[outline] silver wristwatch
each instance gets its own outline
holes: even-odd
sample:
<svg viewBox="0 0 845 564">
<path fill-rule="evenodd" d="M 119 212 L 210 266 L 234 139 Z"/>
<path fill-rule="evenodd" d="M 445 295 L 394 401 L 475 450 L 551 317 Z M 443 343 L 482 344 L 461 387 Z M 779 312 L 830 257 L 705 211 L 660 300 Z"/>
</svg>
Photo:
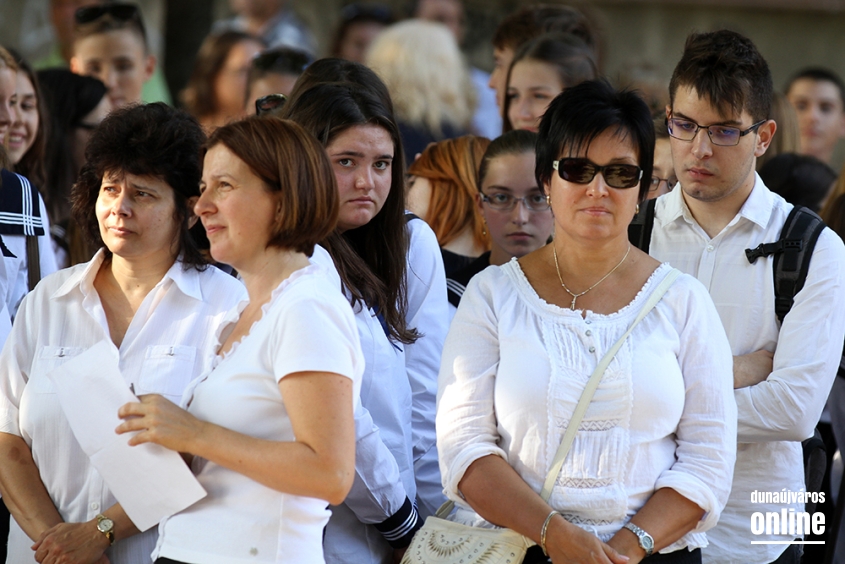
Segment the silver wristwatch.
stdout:
<svg viewBox="0 0 845 564">
<path fill-rule="evenodd" d="M 650 534 L 648 534 L 645 530 L 630 522 L 629 522 L 623 527 L 634 533 L 638 537 L 639 545 L 645 552 L 645 556 L 648 557 L 652 555 L 654 547 L 654 541 Z"/>
</svg>

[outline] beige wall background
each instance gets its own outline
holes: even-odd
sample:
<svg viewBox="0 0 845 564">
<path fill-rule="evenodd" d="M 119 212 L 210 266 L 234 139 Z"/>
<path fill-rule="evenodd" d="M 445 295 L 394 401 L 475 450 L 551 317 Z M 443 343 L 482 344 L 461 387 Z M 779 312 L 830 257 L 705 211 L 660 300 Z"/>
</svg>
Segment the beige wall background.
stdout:
<svg viewBox="0 0 845 564">
<path fill-rule="evenodd" d="M 804 66 L 814 65 L 826 66 L 845 78 L 845 0 L 582 0 L 569 3 L 588 13 L 603 37 L 603 65 L 605 74 L 615 79 L 620 77 L 646 79 L 664 88 L 681 53 L 685 38 L 691 31 L 707 31 L 725 27 L 741 32 L 753 40 L 769 62 L 776 88 L 782 88 L 789 76 Z M 49 0 L 0 0 L 0 43 L 17 47 L 30 58 L 37 58 L 50 51 L 52 38 L 48 12 Z M 470 61 L 476 66 L 489 69 L 492 63 L 490 38 L 503 15 L 531 2 L 508 0 L 465 0 L 468 16 L 465 50 Z M 207 16 L 178 22 L 185 34 L 194 34 L 200 39 L 207 31 L 208 17 L 224 17 L 228 12 L 228 0 L 138 0 L 150 29 L 152 46 L 163 61 L 165 53 L 164 31 L 168 5 L 175 6 L 189 2 Z M 338 12 L 349 0 L 291 0 L 291 5 L 311 27 L 323 45 L 327 45 L 337 24 Z M 405 16 L 410 0 L 388 0 L 384 2 Z M 844 142 L 837 152 L 836 163 L 840 165 L 845 161 Z M 170 53 L 182 61 L 192 60 L 193 53 Z"/>
</svg>

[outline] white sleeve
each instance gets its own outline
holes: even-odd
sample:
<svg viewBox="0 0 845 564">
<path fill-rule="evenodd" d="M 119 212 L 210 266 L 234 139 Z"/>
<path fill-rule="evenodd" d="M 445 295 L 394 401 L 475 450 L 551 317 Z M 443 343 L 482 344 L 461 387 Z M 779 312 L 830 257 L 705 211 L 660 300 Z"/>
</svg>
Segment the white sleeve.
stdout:
<svg viewBox="0 0 845 564">
<path fill-rule="evenodd" d="M 829 229 L 825 229 L 817 241 L 804 287 L 795 297 L 794 304 L 781 325 L 773 362 L 773 370 L 766 380 L 755 385 L 735 390 L 739 416 L 738 423 L 738 439 L 740 443 L 775 441 L 801 441 L 812 436 L 833 383 L 841 359 L 845 332 L 845 247 L 837 235 Z"/>
<path fill-rule="evenodd" d="M 412 416 L 414 469 L 420 511 L 423 517 L 433 514 L 445 500 L 439 468 L 435 428 L 437 378 L 443 346 L 450 320 L 447 296 L 445 274 L 439 246 L 431 228 L 423 220 L 413 219 L 408 222 L 410 241 L 407 269 L 407 282 L 408 304 L 407 312 L 408 326 L 416 329 L 422 335 L 415 343 L 405 346 L 406 368 L 412 391 L 413 410 Z"/>
<path fill-rule="evenodd" d="M 676 432 L 676 462 L 656 480 L 655 489 L 670 487 L 706 511 L 695 530 L 700 533 L 715 526 L 730 494 L 736 453 L 736 426 L 737 410 L 733 392 L 733 358 L 728 340 L 715 306 L 703 285 L 691 276 L 683 276 L 692 290 L 676 312 L 680 347 L 678 358 L 685 389 L 683 410 Z"/>
<path fill-rule="evenodd" d="M 34 355 L 34 343 L 27 326 L 27 321 L 38 320 L 39 315 L 38 300 L 25 297 L 21 305 L 18 317 L 6 341 L 0 354 L 0 419 L 0 431 L 21 437 L 19 417 L 20 402 L 27 382 Z"/>
<path fill-rule="evenodd" d="M 495 380 L 500 356 L 494 290 L 484 275 L 477 275 L 469 283 L 453 320 L 444 347 L 438 385 L 437 422 L 437 439 L 443 485 L 447 496 L 454 501 L 462 500 L 458 486 L 467 469 L 475 460 L 494 453 L 507 461 L 507 455 L 498 444 L 500 437 L 498 433 L 494 405 Z"/>
</svg>

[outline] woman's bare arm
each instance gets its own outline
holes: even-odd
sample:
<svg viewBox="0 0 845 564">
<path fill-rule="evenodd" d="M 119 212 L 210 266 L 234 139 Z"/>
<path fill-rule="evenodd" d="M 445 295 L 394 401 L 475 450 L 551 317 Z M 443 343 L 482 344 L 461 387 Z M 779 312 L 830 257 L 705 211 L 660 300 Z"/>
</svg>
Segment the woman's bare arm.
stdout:
<svg viewBox="0 0 845 564">
<path fill-rule="evenodd" d="M 499 456 L 489 455 L 476 460 L 469 466 L 458 487 L 468 503 L 478 514 L 491 523 L 517 531 L 539 544 L 542 525 L 552 509 L 537 493 L 533 491 L 507 462 Z M 546 539 L 546 550 L 554 563 L 579 564 L 583 563 L 620 564 L 627 562 L 627 557 L 618 555 L 614 549 L 602 542 L 595 536 L 568 522 L 556 515 L 549 523 Z"/>
<path fill-rule="evenodd" d="M 64 521 L 60 515 L 41 480 L 38 469 L 34 462 L 30 448 L 21 437 L 8 433 L 0 432 L 0 492 L 4 501 L 10 512 L 22 529 L 31 539 L 36 540 L 48 529 Z"/>
<path fill-rule="evenodd" d="M 126 420 L 116 429 L 118 433 L 140 430 L 130 441 L 132 445 L 153 442 L 179 452 L 188 452 L 236 471 L 264 485 L 281 492 L 323 499 L 333 504 L 341 503 L 351 487 L 354 476 L 354 429 L 352 380 L 341 375 L 321 372 L 301 372 L 286 376 L 278 383 L 296 440 L 291 442 L 269 441 L 249 436 L 200 420 L 160 396 L 154 395 L 143 396 L 140 403 L 129 403 L 120 408 L 119 415 Z"/>
</svg>

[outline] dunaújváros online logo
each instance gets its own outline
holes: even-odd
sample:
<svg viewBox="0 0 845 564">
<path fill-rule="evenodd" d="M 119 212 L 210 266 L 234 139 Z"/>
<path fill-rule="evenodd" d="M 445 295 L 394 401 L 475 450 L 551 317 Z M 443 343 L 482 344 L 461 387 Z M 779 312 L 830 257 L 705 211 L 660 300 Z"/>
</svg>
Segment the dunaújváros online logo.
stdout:
<svg viewBox="0 0 845 564">
<path fill-rule="evenodd" d="M 820 512 L 809 513 L 800 511 L 796 511 L 794 507 L 783 508 L 778 511 L 756 511 L 751 514 L 750 527 L 752 535 L 783 535 L 793 540 L 773 541 L 774 540 L 759 541 L 752 540 L 750 544 L 824 544 L 824 541 L 807 541 L 801 540 L 805 534 L 823 535 L 825 530 L 825 515 Z M 792 491 L 784 489 L 780 491 L 769 492 L 756 490 L 751 492 L 751 504 L 765 504 L 769 506 L 780 504 L 789 505 L 812 503 L 816 504 L 825 503 L 825 492 L 818 492 Z"/>
</svg>

